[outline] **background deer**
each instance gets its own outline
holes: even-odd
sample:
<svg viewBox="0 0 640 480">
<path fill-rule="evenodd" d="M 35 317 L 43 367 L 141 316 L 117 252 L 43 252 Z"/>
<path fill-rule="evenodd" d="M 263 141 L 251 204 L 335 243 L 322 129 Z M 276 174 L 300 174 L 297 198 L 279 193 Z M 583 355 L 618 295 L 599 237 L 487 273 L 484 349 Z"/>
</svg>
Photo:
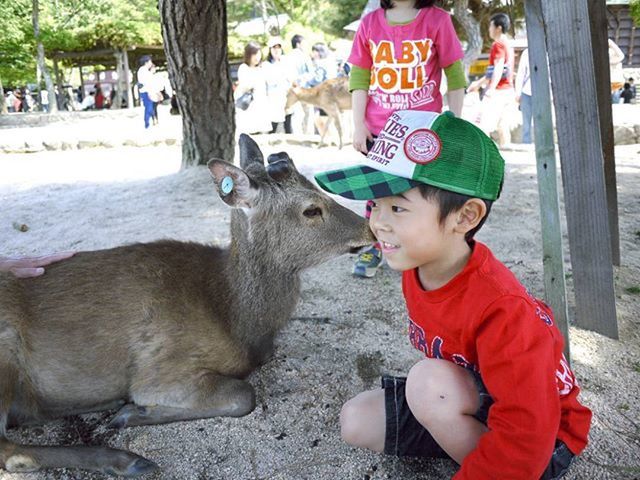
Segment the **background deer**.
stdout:
<svg viewBox="0 0 640 480">
<path fill-rule="evenodd" d="M 244 416 L 255 408 L 254 388 L 243 378 L 272 355 L 274 336 L 289 319 L 300 296 L 300 271 L 371 242 L 371 234 L 363 219 L 329 198 L 298 172 L 286 153 L 270 155 L 266 168 L 261 150 L 247 135 L 240 136 L 241 169 L 218 159 L 208 163 L 218 194 L 231 208 L 231 240 L 228 249 L 173 241 L 131 245 L 102 251 L 80 253 L 68 260 L 47 268 L 45 276 L 22 280 L 0 272 L 0 466 L 11 472 L 35 471 L 41 468 L 74 467 L 125 476 L 141 475 L 157 468 L 153 462 L 127 451 L 101 447 L 60 447 L 19 445 L 7 440 L 7 426 L 120 407 L 109 425 L 118 428 L 221 416 Z"/>
<path fill-rule="evenodd" d="M 335 123 L 339 138 L 339 148 L 341 149 L 343 145 L 343 133 L 341 121 L 341 112 L 352 109 L 351 96 L 349 92 L 348 85 L 349 81 L 348 77 L 338 77 L 327 80 L 311 88 L 293 87 L 289 90 L 287 96 L 286 109 L 288 110 L 299 101 L 321 108 L 327 113 L 329 119 L 323 132 L 321 132 L 321 144 L 323 144 L 327 132 L 332 122 Z"/>
</svg>

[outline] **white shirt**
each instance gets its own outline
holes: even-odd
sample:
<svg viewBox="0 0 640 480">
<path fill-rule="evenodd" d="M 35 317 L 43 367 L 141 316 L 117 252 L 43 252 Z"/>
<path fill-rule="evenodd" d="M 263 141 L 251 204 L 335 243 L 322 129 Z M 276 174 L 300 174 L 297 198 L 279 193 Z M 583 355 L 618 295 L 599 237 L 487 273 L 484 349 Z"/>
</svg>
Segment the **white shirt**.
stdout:
<svg viewBox="0 0 640 480">
<path fill-rule="evenodd" d="M 530 68 L 529 60 L 528 49 L 525 49 L 521 55 L 519 64 L 516 76 L 515 87 L 516 91 L 516 95 L 520 95 L 523 93 L 530 96 L 532 95 L 531 83 Z"/>
<path fill-rule="evenodd" d="M 144 65 L 138 69 L 137 74 L 137 80 L 139 84 L 143 84 L 139 88 L 139 93 L 149 92 L 152 87 L 153 77 L 153 73 Z"/>
<path fill-rule="evenodd" d="M 93 95 L 87 95 L 83 100 L 81 104 L 81 110 L 85 110 L 95 105 L 95 96 Z"/>
</svg>

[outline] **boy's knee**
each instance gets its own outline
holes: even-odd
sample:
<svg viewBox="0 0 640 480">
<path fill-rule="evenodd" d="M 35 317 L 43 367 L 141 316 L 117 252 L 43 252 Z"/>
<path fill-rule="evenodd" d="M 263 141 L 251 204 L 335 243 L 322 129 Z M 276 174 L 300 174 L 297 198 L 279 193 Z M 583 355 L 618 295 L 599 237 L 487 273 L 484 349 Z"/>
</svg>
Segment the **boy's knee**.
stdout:
<svg viewBox="0 0 640 480">
<path fill-rule="evenodd" d="M 361 393 L 344 404 L 340 413 L 341 438 L 350 445 L 382 452 L 384 445 L 385 423 L 384 400 L 384 394 L 382 391 L 374 392 L 370 391 Z"/>
<path fill-rule="evenodd" d="M 357 399 L 351 399 L 343 405 L 340 414 L 340 428 L 342 440 L 353 446 L 361 446 L 363 429 L 364 413 Z"/>
<path fill-rule="evenodd" d="M 425 359 L 415 364 L 408 373 L 406 388 L 406 397 L 409 407 L 416 418 L 423 423 L 446 418 L 450 415 L 455 415 L 472 410 L 477 401 L 477 393 L 470 375 L 462 368 L 446 360 L 432 359 Z"/>
</svg>

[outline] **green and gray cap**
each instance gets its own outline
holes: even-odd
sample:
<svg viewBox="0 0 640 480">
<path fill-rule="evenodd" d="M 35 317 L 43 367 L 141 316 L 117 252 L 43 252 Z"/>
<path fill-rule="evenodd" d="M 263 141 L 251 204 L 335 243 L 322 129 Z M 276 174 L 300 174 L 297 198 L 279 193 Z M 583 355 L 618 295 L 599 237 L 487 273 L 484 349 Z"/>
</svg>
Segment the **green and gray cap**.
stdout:
<svg viewBox="0 0 640 480">
<path fill-rule="evenodd" d="M 495 200 L 499 196 L 504 174 L 504 161 L 493 141 L 476 126 L 447 112 L 441 114 L 433 112 L 404 110 L 393 113 L 369 152 L 364 164 L 316 174 L 315 178 L 322 188 L 332 193 L 351 199 L 364 200 L 400 194 L 423 183 L 446 190 L 488 200 Z"/>
</svg>

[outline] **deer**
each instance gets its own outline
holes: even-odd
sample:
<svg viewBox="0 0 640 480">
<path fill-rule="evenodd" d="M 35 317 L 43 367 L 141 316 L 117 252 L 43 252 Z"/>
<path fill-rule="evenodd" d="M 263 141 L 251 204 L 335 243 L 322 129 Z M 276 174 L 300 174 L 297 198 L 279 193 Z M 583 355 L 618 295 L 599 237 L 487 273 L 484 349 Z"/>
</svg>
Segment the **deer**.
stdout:
<svg viewBox="0 0 640 480">
<path fill-rule="evenodd" d="M 128 451 L 98 446 L 33 446 L 14 443 L 7 437 L 9 427 L 46 421 L 57 417 L 117 409 L 108 426 L 115 428 L 159 424 L 220 416 L 241 417 L 255 409 L 255 390 L 245 377 L 272 357 L 275 336 L 289 320 L 300 297 L 301 272 L 341 254 L 355 251 L 373 241 L 365 220 L 333 200 L 299 172 L 286 152 L 269 155 L 267 165 L 259 146 L 246 134 L 239 137 L 240 167 L 216 158 L 207 163 L 216 192 L 231 209 L 230 242 L 228 248 L 167 240 L 81 253 L 49 267 L 43 276 L 24 280 L 0 271 L 0 467 L 10 472 L 29 472 L 49 468 L 76 468 L 124 477 L 142 476 L 159 468 L 153 461 Z"/>
<path fill-rule="evenodd" d="M 352 102 L 348 87 L 349 81 L 348 77 L 339 77 L 327 80 L 311 88 L 305 88 L 297 86 L 292 87 L 288 90 L 285 110 L 288 110 L 299 101 L 321 108 L 326 112 L 329 118 L 322 134 L 320 144 L 324 144 L 324 139 L 331 123 L 335 123 L 339 138 L 339 150 L 343 145 L 343 136 L 340 115 L 343 111 L 352 109 Z"/>
</svg>

